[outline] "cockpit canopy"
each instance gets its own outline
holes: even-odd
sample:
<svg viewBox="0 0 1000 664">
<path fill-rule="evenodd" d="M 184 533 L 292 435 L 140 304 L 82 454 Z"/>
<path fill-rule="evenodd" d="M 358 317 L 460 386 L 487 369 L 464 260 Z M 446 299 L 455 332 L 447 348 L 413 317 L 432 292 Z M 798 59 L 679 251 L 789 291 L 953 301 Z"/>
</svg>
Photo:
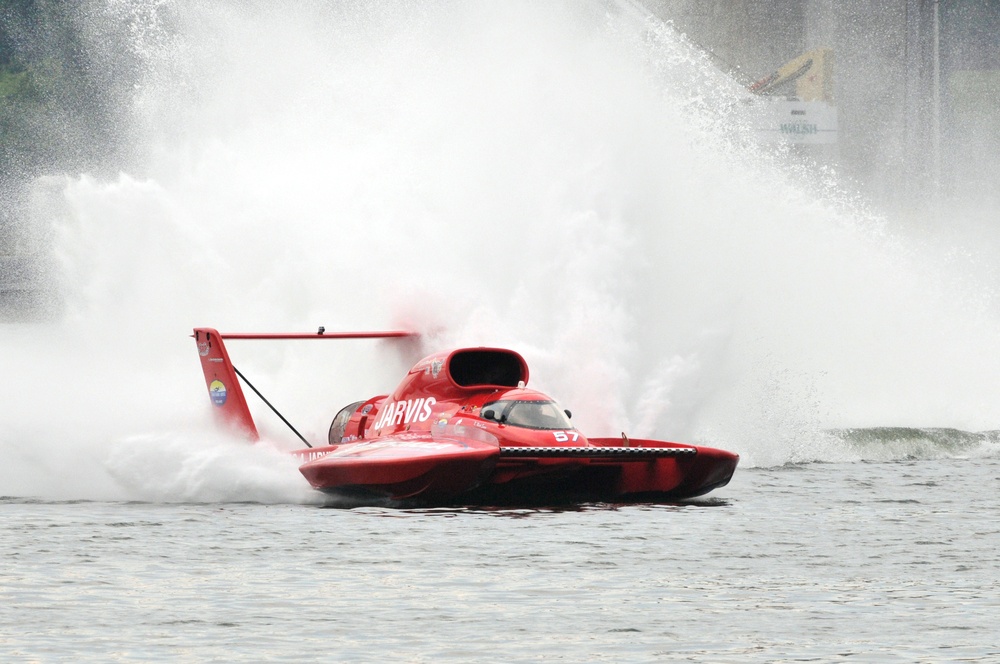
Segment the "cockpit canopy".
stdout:
<svg viewBox="0 0 1000 664">
<path fill-rule="evenodd" d="M 569 422 L 568 412 L 562 410 L 553 400 L 542 400 L 502 399 L 484 404 L 480 412 L 482 417 L 506 425 L 531 429 L 558 430 L 573 429 L 573 425 Z"/>
</svg>

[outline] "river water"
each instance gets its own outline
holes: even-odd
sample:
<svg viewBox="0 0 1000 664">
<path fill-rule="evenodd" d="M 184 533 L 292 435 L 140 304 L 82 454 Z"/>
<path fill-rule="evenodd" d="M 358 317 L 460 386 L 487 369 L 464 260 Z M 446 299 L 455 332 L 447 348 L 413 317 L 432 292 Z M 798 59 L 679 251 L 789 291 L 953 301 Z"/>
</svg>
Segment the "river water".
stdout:
<svg viewBox="0 0 1000 664">
<path fill-rule="evenodd" d="M 669 26 L 647 22 L 620 2 L 297 2 L 81 2 L 79 47 L 110 82 L 122 71 L 139 72 L 120 122 L 135 150 L 119 170 L 41 178 L 33 189 L 31 215 L 58 301 L 56 320 L 0 329 L 0 661 L 836 661 L 997 661 L 1000 657 L 998 434 L 1000 419 L 1000 307 L 996 229 L 945 208 L 941 223 L 879 216 L 836 183 L 835 174 L 756 146 L 741 114 L 746 94 Z M 286 454 L 225 439 L 213 429 L 191 328 L 211 325 L 225 332 L 303 332 L 321 325 L 332 331 L 409 328 L 421 333 L 420 348 L 370 342 L 229 345 L 235 363 L 311 441 L 322 440 L 333 414 L 346 403 L 389 392 L 420 355 L 464 345 L 510 347 L 525 355 L 533 386 L 558 398 L 586 435 L 649 437 L 724 448 L 742 455 L 733 483 L 689 504 L 561 508 L 408 510 L 327 506 L 309 490 Z M 264 407 L 250 404 L 263 437 L 277 449 L 295 442 Z M 99 25 L 127 25 L 128 43 L 111 43 Z"/>
<path fill-rule="evenodd" d="M 0 578 L 0 656 L 5 661 L 713 661 L 995 661 L 1000 655 L 1000 556 L 997 552 L 1000 462 L 994 457 L 847 463 L 818 463 L 739 471 L 730 485 L 688 505 L 584 505 L 571 509 L 335 509 L 313 504 L 100 502 L 2 499 L 0 533 L 4 562 Z"/>
</svg>

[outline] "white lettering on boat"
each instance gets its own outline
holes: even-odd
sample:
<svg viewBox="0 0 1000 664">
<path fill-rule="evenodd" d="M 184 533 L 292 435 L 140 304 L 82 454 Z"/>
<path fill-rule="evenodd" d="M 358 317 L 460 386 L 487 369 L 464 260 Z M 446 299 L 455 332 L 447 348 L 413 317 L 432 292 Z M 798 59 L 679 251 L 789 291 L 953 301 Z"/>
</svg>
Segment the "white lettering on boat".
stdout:
<svg viewBox="0 0 1000 664">
<path fill-rule="evenodd" d="M 389 402 L 383 406 L 380 417 L 374 426 L 375 429 L 380 429 L 386 426 L 395 426 L 417 422 L 424 422 L 430 418 L 432 406 L 436 403 L 436 399 L 432 397 L 426 398 L 410 399 L 393 403 Z"/>
<path fill-rule="evenodd" d="M 306 462 L 312 461 L 330 454 L 330 451 L 312 451 L 308 452 L 299 453 L 298 456 L 301 461 Z"/>
</svg>

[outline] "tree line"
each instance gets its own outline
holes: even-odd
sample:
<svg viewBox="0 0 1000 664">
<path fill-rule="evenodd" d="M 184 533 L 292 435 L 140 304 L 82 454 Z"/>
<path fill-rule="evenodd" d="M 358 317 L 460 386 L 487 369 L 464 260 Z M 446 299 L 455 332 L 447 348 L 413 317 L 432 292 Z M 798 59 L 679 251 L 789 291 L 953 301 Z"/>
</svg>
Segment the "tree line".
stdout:
<svg viewBox="0 0 1000 664">
<path fill-rule="evenodd" d="M 135 82 L 135 69 L 114 45 L 125 37 L 125 26 L 101 19 L 86 2 L 62 2 L 58 0 L 0 0 L 0 182 L 8 190 L 17 183 L 51 172 L 80 172 L 112 163 L 127 141 L 121 128 L 123 116 L 122 94 Z"/>
</svg>

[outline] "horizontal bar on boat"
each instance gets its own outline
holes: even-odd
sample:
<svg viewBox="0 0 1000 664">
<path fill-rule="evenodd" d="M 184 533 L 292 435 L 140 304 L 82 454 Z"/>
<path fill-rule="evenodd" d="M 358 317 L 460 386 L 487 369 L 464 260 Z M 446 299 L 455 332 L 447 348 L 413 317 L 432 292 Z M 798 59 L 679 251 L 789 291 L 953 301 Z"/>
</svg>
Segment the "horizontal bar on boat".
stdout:
<svg viewBox="0 0 1000 664">
<path fill-rule="evenodd" d="M 403 331 L 378 331 L 374 332 L 334 332 L 312 333 L 219 333 L 222 338 L 228 340 L 236 339 L 251 340 L 275 340 L 298 339 L 355 339 L 378 338 L 393 338 L 419 336 L 417 332 Z"/>
<path fill-rule="evenodd" d="M 500 458 L 526 457 L 600 458 L 614 457 L 635 458 L 654 458 L 693 455 L 697 454 L 697 450 L 692 447 L 664 448 L 646 447 L 500 447 Z"/>
</svg>

